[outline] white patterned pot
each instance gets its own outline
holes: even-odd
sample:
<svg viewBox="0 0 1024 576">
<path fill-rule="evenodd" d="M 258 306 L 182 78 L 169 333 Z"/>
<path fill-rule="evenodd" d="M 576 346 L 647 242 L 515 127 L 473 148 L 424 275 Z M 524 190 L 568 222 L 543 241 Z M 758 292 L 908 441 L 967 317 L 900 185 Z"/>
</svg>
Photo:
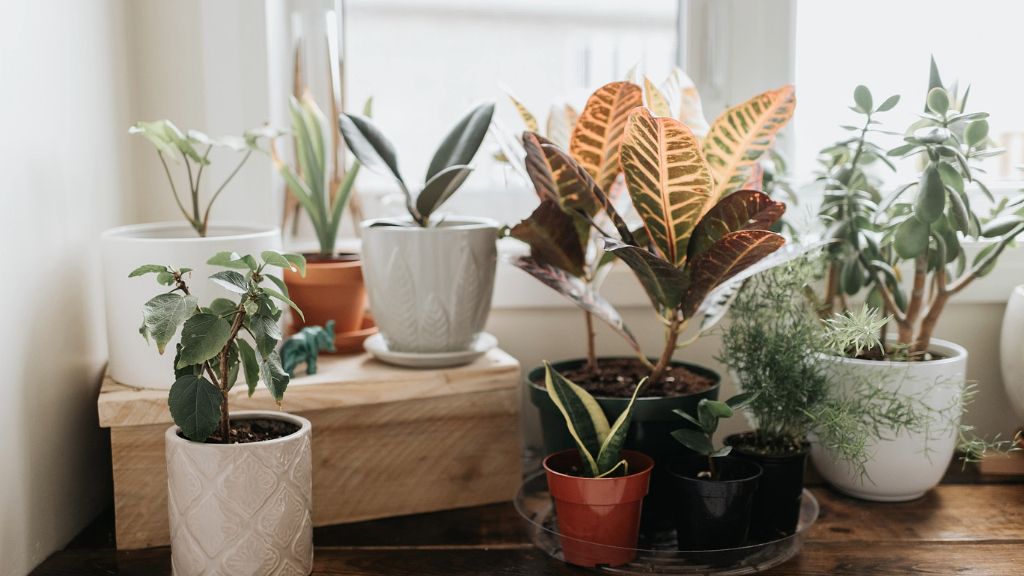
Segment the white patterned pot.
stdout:
<svg viewBox="0 0 1024 576">
<path fill-rule="evenodd" d="M 140 265 L 153 264 L 192 268 L 190 290 L 205 304 L 217 297 L 234 296 L 208 280 L 210 275 L 223 269 L 207 265 L 206 261 L 217 252 L 228 251 L 257 256 L 264 250 L 281 250 L 280 230 L 276 227 L 229 223 L 210 224 L 207 237 L 199 237 L 187 222 L 168 222 L 124 226 L 105 231 L 101 238 L 109 365 L 109 375 L 118 382 L 136 387 L 168 389 L 173 382 L 173 357 L 178 335 L 169 343 L 163 356 L 139 334 L 144 304 L 153 297 L 169 289 L 157 284 L 153 274 L 129 279 L 128 274 Z"/>
<path fill-rule="evenodd" d="M 390 350 L 401 352 L 427 353 L 463 351 L 469 349 L 485 325 L 490 309 L 497 258 L 496 244 L 498 224 L 485 218 L 446 218 L 437 227 L 425 228 L 408 225 L 408 221 L 393 219 L 378 219 L 364 222 L 362 236 L 363 270 L 374 319 Z"/>
<path fill-rule="evenodd" d="M 1011 404 L 1018 418 L 1024 421 L 1024 284 L 1014 288 L 1009 298 L 1003 320 L 1000 341 L 1000 359 L 1003 384 Z"/>
<path fill-rule="evenodd" d="M 299 431 L 283 438 L 260 442 L 232 445 L 196 443 L 180 437 L 176 426 L 169 427 L 165 435 L 165 449 L 168 477 L 168 501 L 174 576 L 225 575 L 266 576 L 311 574 L 313 558 L 311 508 L 311 423 L 304 418 L 279 412 L 246 411 L 231 414 L 232 420 L 249 419 L 283 420 L 300 426 Z"/>
<path fill-rule="evenodd" d="M 865 466 L 866 475 L 862 477 L 852 465 L 812 442 L 811 457 L 818 471 L 829 483 L 842 492 L 863 499 L 877 501 L 904 501 L 916 499 L 938 484 L 948 467 L 956 446 L 966 374 L 968 352 L 955 343 L 932 338 L 929 351 L 942 356 L 936 360 L 917 362 L 878 361 L 831 357 L 823 359 L 823 366 L 840 394 L 849 393 L 863 383 L 871 383 L 914 400 L 927 418 L 927 425 L 913 431 L 901 430 L 898 434 L 883 428 L 883 440 L 869 441 L 867 448 L 869 459 Z"/>
</svg>

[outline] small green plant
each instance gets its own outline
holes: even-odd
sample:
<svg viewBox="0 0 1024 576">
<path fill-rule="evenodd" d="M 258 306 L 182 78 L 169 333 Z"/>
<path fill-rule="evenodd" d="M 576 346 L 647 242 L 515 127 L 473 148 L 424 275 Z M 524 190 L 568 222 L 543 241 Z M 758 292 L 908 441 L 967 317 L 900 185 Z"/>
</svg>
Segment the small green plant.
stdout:
<svg viewBox="0 0 1024 576">
<path fill-rule="evenodd" d="M 275 136 L 274 131 L 264 128 L 247 131 L 243 136 L 228 136 L 220 138 L 212 138 L 196 130 L 190 130 L 183 134 L 169 119 L 150 122 L 138 122 L 129 129 L 129 133 L 142 135 L 155 146 L 178 207 L 185 218 L 201 238 L 206 236 L 212 206 L 227 185 L 238 173 L 258 146 L 260 138 Z M 211 164 L 211 153 L 217 147 L 245 153 L 235 167 L 217 188 L 203 207 L 200 198 L 202 178 L 205 168 Z M 187 209 L 180 196 L 167 160 L 184 163 L 188 181 L 190 207 Z"/>
<path fill-rule="evenodd" d="M 645 381 L 638 383 L 628 406 L 611 426 L 601 407 L 593 397 L 582 388 L 567 379 L 545 362 L 547 392 L 565 419 L 566 424 L 575 442 L 584 465 L 583 473 L 587 477 L 598 478 L 628 474 L 628 462 L 620 456 L 628 432 L 634 403 Z"/>
<path fill-rule="evenodd" d="M 204 307 L 200 306 L 196 296 L 192 295 L 187 281 L 191 269 L 150 264 L 141 266 L 130 273 L 131 278 L 155 273 L 158 283 L 171 289 L 149 300 L 144 306 L 140 333 L 148 340 L 154 340 L 161 355 L 181 326 L 181 337 L 176 349 L 174 364 L 174 381 L 170 389 L 168 403 L 172 417 L 187 439 L 198 442 L 228 443 L 230 438 L 228 393 L 235 384 L 241 370 L 251 397 L 261 379 L 274 398 L 280 403 L 290 379 L 282 367 L 276 347 L 282 336 L 278 321 L 283 313 L 274 300 L 287 304 L 301 314 L 289 298 L 283 281 L 265 271 L 268 266 L 289 268 L 305 275 L 305 261 L 301 255 L 264 251 L 260 259 L 223 251 L 209 259 L 208 264 L 228 268 L 212 275 L 211 280 L 236 295 L 238 299 L 217 298 Z M 277 289 L 264 285 L 268 279 Z"/>
<path fill-rule="evenodd" d="M 450 131 L 436 151 L 428 167 L 424 185 L 414 198 L 400 171 L 395 146 L 367 116 L 343 113 L 338 117 L 341 133 L 348 147 L 359 161 L 372 171 L 393 177 L 404 195 L 408 212 L 418 226 L 427 227 L 431 225 L 430 217 L 461 186 L 472 171 L 470 163 L 481 145 L 490 125 L 494 110 L 494 103 L 485 103 L 475 108 Z"/>
<path fill-rule="evenodd" d="M 698 478 L 718 479 L 715 463 L 715 458 L 727 456 L 731 451 L 731 446 L 725 446 L 715 449 L 712 438 L 721 419 L 730 418 L 738 411 L 746 407 L 756 396 L 752 393 L 740 393 L 724 401 L 713 400 L 705 398 L 698 403 L 697 418 L 682 410 L 676 408 L 673 412 L 693 424 L 696 428 L 681 428 L 670 433 L 678 442 L 697 453 L 706 457 L 708 462 L 708 470 L 699 473 Z"/>
</svg>

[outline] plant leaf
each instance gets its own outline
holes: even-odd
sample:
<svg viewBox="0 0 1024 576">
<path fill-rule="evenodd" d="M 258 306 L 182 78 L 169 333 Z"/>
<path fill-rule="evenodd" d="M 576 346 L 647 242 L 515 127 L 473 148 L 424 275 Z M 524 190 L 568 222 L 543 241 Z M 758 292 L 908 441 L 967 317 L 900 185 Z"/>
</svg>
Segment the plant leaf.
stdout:
<svg viewBox="0 0 1024 576">
<path fill-rule="evenodd" d="M 584 274 L 585 254 L 576 226 L 576 220 L 552 200 L 544 200 L 527 219 L 523 220 L 511 229 L 510 235 L 515 238 L 528 244 L 531 249 L 531 257 L 539 263 L 561 269 L 574 276 L 581 278 Z"/>
<path fill-rule="evenodd" d="M 281 338 L 282 334 L 276 319 L 265 314 L 258 313 L 248 317 L 248 326 L 257 344 L 257 349 L 264 357 L 272 352 Z"/>
<path fill-rule="evenodd" d="M 157 295 L 145 303 L 143 311 L 144 321 L 144 326 L 148 334 L 155 340 L 159 353 L 163 355 L 167 344 L 174 336 L 178 327 L 195 311 L 198 299 L 194 296 L 184 296 L 174 293 Z"/>
<path fill-rule="evenodd" d="M 645 102 L 648 108 L 652 111 L 654 115 L 661 117 L 672 117 L 671 109 L 665 96 L 657 86 L 645 75 L 643 80 L 644 86 L 644 90 Z"/>
<path fill-rule="evenodd" d="M 237 341 L 244 375 L 248 390 L 249 397 L 251 397 L 255 391 L 260 377 L 260 367 L 254 350 L 250 344 L 245 340 L 239 338 Z"/>
<path fill-rule="evenodd" d="M 301 310 L 289 297 L 282 293 L 270 288 L 263 287 L 261 290 L 272 297 L 275 298 L 291 307 L 300 317 L 304 323 L 305 321 L 304 315 Z"/>
<path fill-rule="evenodd" d="M 476 107 L 458 122 L 446 136 L 436 151 L 428 168 L 425 180 L 429 181 L 446 169 L 456 166 L 466 166 L 470 163 L 481 145 L 490 125 L 495 106 L 493 102 L 487 102 Z"/>
<path fill-rule="evenodd" d="M 723 198 L 702 217 L 692 233 L 687 250 L 687 258 L 691 260 L 702 253 L 728 233 L 743 230 L 767 230 L 782 217 L 786 208 L 784 203 L 772 200 L 767 194 L 753 190 L 740 190 Z"/>
<path fill-rule="evenodd" d="M 600 473 L 613 470 L 617 463 L 621 461 L 621 450 L 625 442 L 628 433 L 634 405 L 640 391 L 648 379 L 644 378 L 637 385 L 627 406 L 612 425 L 601 447 L 596 461 L 597 467 Z"/>
<path fill-rule="evenodd" d="M 262 259 L 266 264 L 293 271 L 298 273 L 299 269 L 293 263 L 284 257 L 284 255 L 276 251 L 264 251 L 260 254 Z"/>
<path fill-rule="evenodd" d="M 366 116 L 343 113 L 339 116 L 339 127 L 346 144 L 362 165 L 375 172 L 385 174 L 390 173 L 404 190 L 407 189 L 398 167 L 397 156 L 394 146 L 378 127 Z"/>
<path fill-rule="evenodd" d="M 204 442 L 217 427 L 220 420 L 220 406 L 224 399 L 220 390 L 205 377 L 189 374 L 177 379 L 171 387 L 168 398 L 168 406 L 175 424 L 179 427 L 186 438 L 196 442 Z"/>
<path fill-rule="evenodd" d="M 927 249 L 929 236 L 929 226 L 912 215 L 897 226 L 894 238 L 894 247 L 896 252 L 901 258 L 908 259 L 912 259 L 921 254 Z"/>
<path fill-rule="evenodd" d="M 939 219 L 944 213 L 946 202 L 946 194 L 945 187 L 938 169 L 933 165 L 929 165 L 922 173 L 914 206 L 914 215 L 922 222 L 930 224 Z"/>
<path fill-rule="evenodd" d="M 306 260 L 301 254 L 285 253 L 281 255 L 296 268 L 300 274 L 300 275 L 304 277 L 306 273 Z"/>
<path fill-rule="evenodd" d="M 275 400 L 280 404 L 283 398 L 286 389 L 290 381 L 290 377 L 283 369 L 279 355 L 276 351 L 272 351 L 260 357 L 260 372 L 261 378 Z"/>
<path fill-rule="evenodd" d="M 136 277 L 151 273 L 167 273 L 171 272 L 170 268 L 166 266 L 150 264 L 140 266 L 132 271 L 129 275 L 130 278 Z"/>
<path fill-rule="evenodd" d="M 683 123 L 671 118 L 655 118 L 645 109 L 639 109 L 629 116 L 621 151 L 622 164 L 628 189 L 634 205 L 655 246 L 672 265 L 680 268 L 685 262 L 689 238 L 698 221 L 711 205 L 711 197 L 713 184 L 709 168 L 702 155 L 699 141 Z"/>
<path fill-rule="evenodd" d="M 628 115 L 635 108 L 642 105 L 642 91 L 639 86 L 628 82 L 613 82 L 603 86 L 591 95 L 573 130 L 569 150 L 572 157 L 583 167 L 602 190 L 609 190 L 620 171 L 620 148 Z"/>
<path fill-rule="evenodd" d="M 545 382 L 548 394 L 564 417 L 568 429 L 578 447 L 581 456 L 590 469 L 591 476 L 598 476 L 601 472 L 597 466 L 596 459 L 609 432 L 610 426 L 603 411 L 595 399 L 583 389 L 562 376 L 545 361 L 544 363 L 546 371 Z"/>
<path fill-rule="evenodd" d="M 539 132 L 539 125 L 534 115 L 527 109 L 525 105 L 506 90 L 506 95 L 512 103 L 523 122 L 527 131 L 534 132 Z"/>
<path fill-rule="evenodd" d="M 655 308 L 659 310 L 670 310 L 676 308 L 680 303 L 686 291 L 689 282 L 686 272 L 675 267 L 669 262 L 640 247 L 622 243 L 611 239 L 605 239 L 605 250 L 612 252 L 633 270 Z"/>
<path fill-rule="evenodd" d="M 242 256 L 237 253 L 228 251 L 222 251 L 209 258 L 206 264 L 234 269 L 248 269 L 255 270 L 257 266 L 251 256 Z"/>
<path fill-rule="evenodd" d="M 215 357 L 222 349 L 230 338 L 231 325 L 227 320 L 216 315 L 207 313 L 200 313 L 192 316 L 185 321 L 181 335 L 182 350 L 177 366 L 178 368 L 202 363 Z"/>
<path fill-rule="evenodd" d="M 706 455 L 710 455 L 714 450 L 710 440 L 702 431 L 696 430 L 689 428 L 681 428 L 671 432 L 672 437 L 680 443 L 691 450 L 699 454 Z"/>
<path fill-rule="evenodd" d="M 428 180 L 416 199 L 416 207 L 421 216 L 426 219 L 451 197 L 454 192 L 461 186 L 472 171 L 471 167 L 464 165 L 455 165 L 443 169 Z"/>
<path fill-rule="evenodd" d="M 683 303 L 683 314 L 687 319 L 697 310 L 707 295 L 730 278 L 756 263 L 781 247 L 785 242 L 783 237 L 770 231 L 756 230 L 745 230 L 726 234 L 707 250 L 688 264 L 690 282 Z"/>
<path fill-rule="evenodd" d="M 234 293 L 243 294 L 247 293 L 249 288 L 246 278 L 236 271 L 230 270 L 226 270 L 215 273 L 209 277 L 213 282 Z"/>
</svg>

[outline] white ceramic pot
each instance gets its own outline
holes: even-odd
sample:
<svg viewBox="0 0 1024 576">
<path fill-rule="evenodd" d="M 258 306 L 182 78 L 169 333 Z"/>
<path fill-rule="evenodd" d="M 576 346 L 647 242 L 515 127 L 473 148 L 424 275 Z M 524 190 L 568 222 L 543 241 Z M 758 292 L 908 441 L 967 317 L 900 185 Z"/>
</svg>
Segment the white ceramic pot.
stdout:
<svg viewBox="0 0 1024 576">
<path fill-rule="evenodd" d="M 967 351 L 957 344 L 932 338 L 930 350 L 943 358 L 921 362 L 892 362 L 830 357 L 823 359 L 825 370 L 830 373 L 839 393 L 848 393 L 859 384 L 868 382 L 915 399 L 930 409 L 927 426 L 917 431 L 902 430 L 897 434 L 883 428 L 883 439 L 869 442 L 867 448 L 869 460 L 866 464 L 866 476 L 861 476 L 852 465 L 836 457 L 816 443 L 812 443 L 812 459 L 818 471 L 829 483 L 842 492 L 863 499 L 877 501 L 906 501 L 920 497 L 939 483 L 948 467 L 956 446 L 962 406 L 962 397 L 966 379 Z"/>
<path fill-rule="evenodd" d="M 497 259 L 496 243 L 498 224 L 488 219 L 453 217 L 432 228 L 396 225 L 406 221 L 391 219 L 372 220 L 363 223 L 363 270 L 373 316 L 388 347 L 391 351 L 421 353 L 454 352 L 467 350 L 484 327 L 490 310 Z"/>
<path fill-rule="evenodd" d="M 1018 418 L 1024 421 L 1024 284 L 1014 288 L 1009 298 L 1003 320 L 1000 341 L 1000 359 L 1003 384 L 1011 404 Z"/>
<path fill-rule="evenodd" d="M 301 427 L 298 431 L 286 437 L 262 442 L 226 445 L 191 442 L 179 436 L 177 426 L 172 426 L 165 432 L 165 449 L 168 477 L 168 504 L 172 552 L 172 568 L 175 576 L 188 576 L 233 574 L 250 576 L 307 575 L 311 573 L 313 557 L 311 507 L 311 423 L 304 418 L 279 412 L 247 411 L 232 414 L 232 419 L 267 419 L 289 421 Z"/>
<path fill-rule="evenodd" d="M 151 298 L 168 289 L 157 284 L 153 275 L 128 279 L 129 272 L 142 264 L 153 264 L 192 268 L 190 289 L 204 304 L 217 297 L 227 297 L 232 295 L 208 280 L 209 275 L 222 269 L 205 264 L 206 260 L 219 251 L 231 251 L 258 256 L 263 250 L 281 250 L 280 231 L 276 227 L 227 223 L 211 225 L 207 237 L 199 238 L 187 222 L 170 222 L 124 226 L 105 231 L 101 238 L 109 365 L 109 374 L 115 381 L 135 387 L 167 389 L 173 382 L 173 359 L 177 336 L 171 341 L 163 355 L 141 337 L 138 330 L 142 322 L 143 305 Z"/>
</svg>

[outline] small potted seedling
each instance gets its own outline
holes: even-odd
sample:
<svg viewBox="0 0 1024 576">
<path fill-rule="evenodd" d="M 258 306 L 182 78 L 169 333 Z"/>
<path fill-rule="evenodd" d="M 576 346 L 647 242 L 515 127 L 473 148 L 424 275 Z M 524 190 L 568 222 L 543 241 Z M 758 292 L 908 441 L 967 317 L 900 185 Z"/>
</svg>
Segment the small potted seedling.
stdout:
<svg viewBox="0 0 1024 576">
<path fill-rule="evenodd" d="M 226 268 L 209 278 L 237 299 L 217 298 L 202 306 L 189 285 L 189 269 L 147 264 L 132 271 L 131 277 L 155 274 L 158 283 L 168 289 L 145 303 L 141 334 L 163 354 L 180 328 L 181 340 L 174 348 L 174 370 L 167 403 L 174 423 L 165 433 L 165 444 L 172 565 L 175 574 L 309 574 L 312 568 L 311 475 L 311 423 L 304 418 L 274 411 L 230 412 L 228 404 L 234 384 L 243 379 L 251 397 L 260 380 L 279 404 L 291 379 L 283 369 L 276 347 L 281 337 L 279 322 L 282 312 L 277 302 L 293 305 L 279 290 L 284 282 L 269 273 L 271 267 L 304 269 L 304 260 L 298 255 L 266 251 L 258 258 L 225 252 L 208 259 L 207 264 Z"/>
<path fill-rule="evenodd" d="M 595 399 L 583 389 L 565 378 L 545 362 L 547 392 L 563 416 L 566 425 L 576 444 L 576 448 L 551 454 L 543 462 L 550 492 L 555 502 L 558 526 L 565 561 L 579 566 L 592 567 L 603 565 L 616 566 L 631 562 L 635 557 L 643 499 L 648 491 L 654 461 L 643 453 L 622 450 L 631 417 L 633 404 L 643 384 L 639 383 L 628 406 L 611 426 Z"/>
<path fill-rule="evenodd" d="M 493 220 L 442 215 L 437 211 L 461 186 L 473 170 L 470 165 L 488 130 L 494 110 L 493 102 L 473 108 L 445 137 L 430 162 L 424 183 L 417 195 L 411 192 L 400 170 L 394 145 L 370 119 L 362 115 L 341 114 L 339 120 L 342 136 L 355 157 L 369 170 L 392 177 L 404 196 L 409 218 L 387 218 L 367 221 L 362 224 L 364 276 L 374 317 L 389 352 L 428 354 L 467 351 L 473 346 L 489 315 L 497 258 L 496 244 L 498 225 Z"/>
<path fill-rule="evenodd" d="M 672 432 L 673 438 L 700 456 L 675 463 L 670 470 L 674 479 L 677 493 L 676 522 L 678 549 L 683 550 L 712 550 L 738 547 L 746 543 L 750 524 L 753 499 L 762 473 L 761 467 L 750 461 L 729 457 L 731 446 L 715 447 L 712 440 L 720 419 L 728 418 L 748 404 L 754 396 L 750 394 L 739 394 L 725 401 L 703 399 L 698 405 L 697 418 L 679 409 L 675 412 L 697 428 L 681 428 Z"/>
</svg>

